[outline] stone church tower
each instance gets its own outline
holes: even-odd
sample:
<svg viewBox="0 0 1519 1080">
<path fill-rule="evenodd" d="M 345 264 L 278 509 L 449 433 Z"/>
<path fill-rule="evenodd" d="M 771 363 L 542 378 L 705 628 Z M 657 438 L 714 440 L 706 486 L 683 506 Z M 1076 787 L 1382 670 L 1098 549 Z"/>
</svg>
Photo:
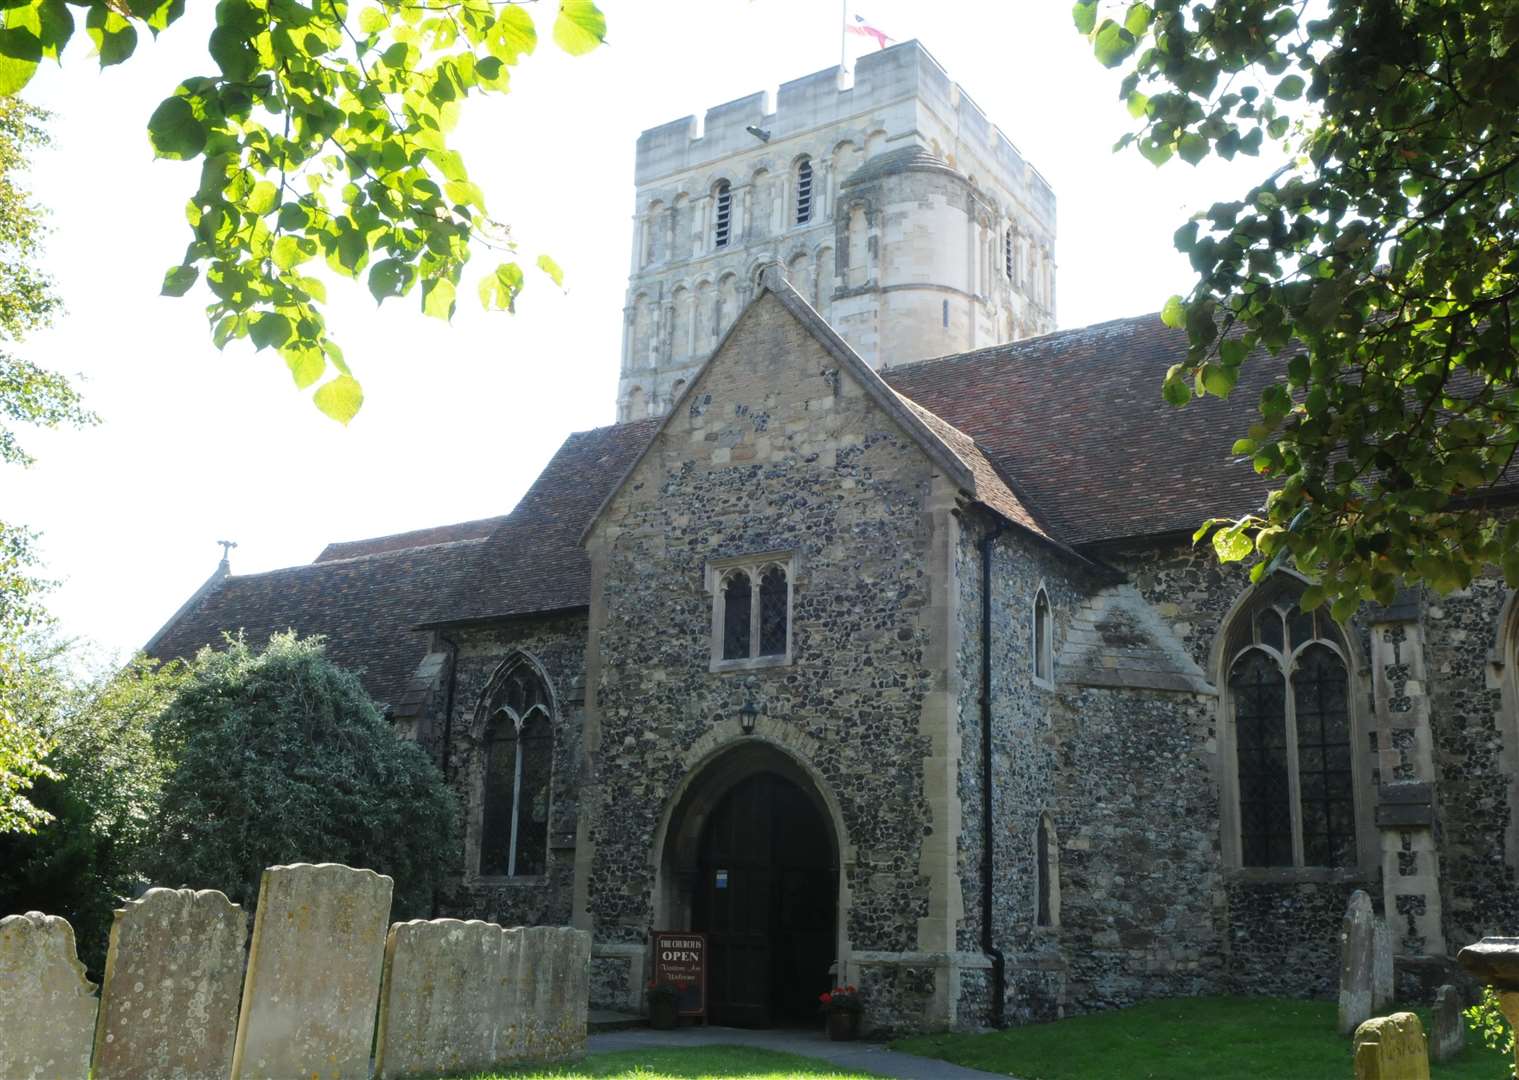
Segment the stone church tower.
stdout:
<svg viewBox="0 0 1519 1080">
<path fill-rule="evenodd" d="M 691 116 L 643 132 L 637 144 L 633 255 L 626 304 L 617 416 L 620 422 L 664 414 L 756 292 L 762 267 L 779 262 L 796 288 L 872 367 L 879 368 L 1033 337 L 1055 329 L 1055 197 L 1049 184 L 918 42 L 910 41 L 859 59 L 851 87 L 838 66 L 781 85 L 776 103 L 761 92 L 708 110 L 703 123 Z"/>
</svg>

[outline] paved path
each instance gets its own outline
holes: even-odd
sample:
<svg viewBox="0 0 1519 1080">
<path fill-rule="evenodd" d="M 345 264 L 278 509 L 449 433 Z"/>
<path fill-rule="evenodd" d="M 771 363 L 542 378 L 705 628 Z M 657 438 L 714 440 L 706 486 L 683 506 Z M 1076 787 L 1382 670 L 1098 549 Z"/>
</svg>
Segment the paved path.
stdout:
<svg viewBox="0 0 1519 1080">
<path fill-rule="evenodd" d="M 646 1028 L 591 1034 L 588 1048 L 592 1052 L 626 1051 L 655 1046 L 743 1045 L 821 1059 L 841 1068 L 882 1076 L 912 1080 L 975 1080 L 1002 1075 L 967 1068 L 940 1061 L 893 1051 L 878 1043 L 829 1041 L 823 1032 L 739 1029 L 720 1027 L 687 1027 L 669 1031 L 657 1031 Z"/>
</svg>

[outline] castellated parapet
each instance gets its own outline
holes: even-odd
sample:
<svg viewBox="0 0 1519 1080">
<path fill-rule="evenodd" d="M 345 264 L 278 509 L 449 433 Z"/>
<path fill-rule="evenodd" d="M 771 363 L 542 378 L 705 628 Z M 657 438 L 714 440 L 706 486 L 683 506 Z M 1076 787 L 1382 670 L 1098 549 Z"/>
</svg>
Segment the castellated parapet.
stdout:
<svg viewBox="0 0 1519 1080">
<path fill-rule="evenodd" d="M 841 67 L 829 68 L 783 84 L 775 97 L 760 92 L 643 132 L 638 141 L 633 245 L 618 396 L 619 421 L 665 413 L 756 290 L 761 269 L 780 262 L 794 285 L 872 366 L 881 367 L 1033 336 L 1055 329 L 1055 196 L 1048 183 L 919 43 L 911 41 L 860 58 L 850 86 Z"/>
</svg>

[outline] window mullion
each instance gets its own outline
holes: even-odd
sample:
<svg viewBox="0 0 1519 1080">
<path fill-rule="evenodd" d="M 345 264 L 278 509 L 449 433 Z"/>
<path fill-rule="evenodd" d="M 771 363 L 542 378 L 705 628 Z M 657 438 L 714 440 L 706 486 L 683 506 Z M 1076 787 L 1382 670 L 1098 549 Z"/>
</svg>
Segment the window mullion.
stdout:
<svg viewBox="0 0 1519 1080">
<path fill-rule="evenodd" d="M 1286 734 L 1289 789 L 1289 808 L 1292 832 L 1293 865 L 1300 868 L 1305 865 L 1304 845 L 1302 829 L 1301 785 L 1299 768 L 1297 722 L 1295 704 L 1295 690 L 1290 660 L 1284 663 L 1284 707 L 1286 722 Z"/>
<path fill-rule="evenodd" d="M 750 626 L 749 655 L 751 659 L 760 657 L 762 647 L 760 639 L 761 627 L 761 616 L 763 605 L 763 597 L 761 585 L 762 575 L 760 568 L 754 567 L 747 570 L 751 585 Z"/>
</svg>

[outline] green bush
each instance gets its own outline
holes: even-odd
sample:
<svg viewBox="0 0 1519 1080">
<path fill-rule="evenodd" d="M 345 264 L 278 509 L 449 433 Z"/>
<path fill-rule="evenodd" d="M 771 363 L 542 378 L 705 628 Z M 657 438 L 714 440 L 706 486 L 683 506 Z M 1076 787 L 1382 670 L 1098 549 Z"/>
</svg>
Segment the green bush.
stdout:
<svg viewBox="0 0 1519 1080">
<path fill-rule="evenodd" d="M 159 753 L 175 765 L 164 785 L 154 825 L 156 837 L 146 868 L 155 884 L 219 889 L 249 909 L 256 903 L 263 868 L 296 862 L 336 862 L 375 870 L 395 878 L 394 916 L 404 918 L 430 915 L 435 887 L 455 862 L 455 803 L 434 763 L 422 748 L 397 737 L 354 675 L 337 667 L 326 657 L 321 640 L 277 634 L 261 653 L 231 639 L 224 650 L 203 650 L 157 728 Z"/>
<path fill-rule="evenodd" d="M 144 884 L 140 869 L 153 834 L 152 826 L 166 769 L 155 748 L 152 729 L 184 678 L 182 665 L 158 667 L 140 656 L 124 669 L 90 680 L 70 676 L 70 646 L 44 640 L 30 642 L 23 676 L 12 685 L 12 698 L 25 721 L 46 737 L 52 749 L 45 760 L 50 772 L 38 779 L 29 795 L 34 806 L 52 817 L 33 833 L 0 834 L 0 914 L 39 910 L 67 918 L 74 927 L 81 957 L 93 973 L 102 971 L 113 910 Z"/>
</svg>

